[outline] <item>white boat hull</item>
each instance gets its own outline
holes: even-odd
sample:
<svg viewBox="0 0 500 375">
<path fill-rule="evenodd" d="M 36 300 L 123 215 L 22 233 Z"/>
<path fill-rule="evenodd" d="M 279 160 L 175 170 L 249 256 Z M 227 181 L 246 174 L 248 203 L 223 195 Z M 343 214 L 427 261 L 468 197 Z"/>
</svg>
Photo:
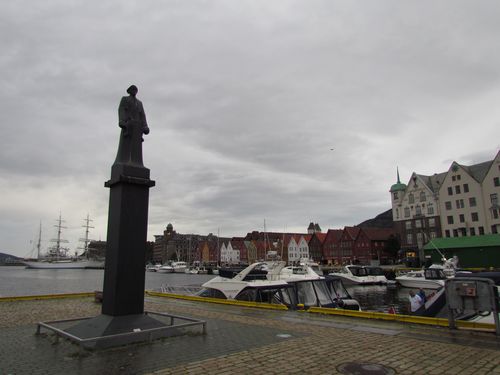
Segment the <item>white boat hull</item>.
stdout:
<svg viewBox="0 0 500 375">
<path fill-rule="evenodd" d="M 438 289 L 444 286 L 444 280 L 436 280 L 420 279 L 408 277 L 397 277 L 396 280 L 401 286 L 406 288 L 421 289 L 419 288 L 426 289 Z"/>
<path fill-rule="evenodd" d="M 56 261 L 52 262 L 42 261 L 27 261 L 23 262 L 27 268 L 36 269 L 75 269 L 98 268 L 104 268 L 104 262 L 100 261 L 86 260 L 81 261 Z"/>
<path fill-rule="evenodd" d="M 383 284 L 387 284 L 387 280 L 384 276 L 380 277 L 376 276 L 369 276 L 359 277 L 353 276 L 343 273 L 331 273 L 328 275 L 335 276 L 341 278 L 343 283 L 346 285 L 370 285 Z"/>
</svg>

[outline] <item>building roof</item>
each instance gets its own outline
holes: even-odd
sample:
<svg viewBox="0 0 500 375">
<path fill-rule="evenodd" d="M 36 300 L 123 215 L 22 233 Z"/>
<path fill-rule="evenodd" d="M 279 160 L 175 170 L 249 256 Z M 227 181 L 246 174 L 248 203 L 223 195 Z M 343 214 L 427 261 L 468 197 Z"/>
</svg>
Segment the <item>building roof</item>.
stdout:
<svg viewBox="0 0 500 375">
<path fill-rule="evenodd" d="M 342 229 L 329 229 L 326 234 L 325 243 L 337 243 L 340 241 L 343 231 Z"/>
<path fill-rule="evenodd" d="M 390 192 L 400 191 L 404 191 L 405 190 L 407 186 L 405 184 L 401 183 L 399 174 L 399 170 L 397 170 L 397 183 L 391 186 Z"/>
<path fill-rule="evenodd" d="M 480 183 L 483 181 L 487 174 L 493 162 L 493 160 L 481 163 L 470 166 L 461 165 L 457 163 L 459 165 L 471 175 L 476 181 Z"/>
<path fill-rule="evenodd" d="M 319 238 L 318 239 L 321 244 L 323 244 L 326 238 L 327 234 L 326 233 L 322 233 L 316 232 L 318 233 L 314 233 L 311 237 L 311 241 L 313 237 Z M 310 242 L 309 240 L 308 243 Z"/>
<path fill-rule="evenodd" d="M 424 250 L 447 249 L 469 248 L 478 247 L 500 247 L 500 234 L 490 234 L 492 235 L 470 236 L 464 237 L 436 238 L 432 240 L 424 246 Z"/>
<path fill-rule="evenodd" d="M 352 240 L 356 239 L 356 238 L 358 234 L 361 229 L 360 227 L 355 227 L 357 226 L 351 227 L 347 226 L 345 227 L 344 228 L 344 232 L 351 237 Z"/>
<path fill-rule="evenodd" d="M 431 176 L 416 174 L 420 180 L 422 180 L 426 185 L 433 193 L 437 193 L 439 190 L 441 185 L 445 178 L 447 174 L 447 172 L 442 172 L 444 173 L 437 173 Z"/>
<path fill-rule="evenodd" d="M 387 228 L 363 228 L 362 227 L 361 232 L 365 233 L 368 239 L 373 241 L 376 240 L 384 241 L 389 239 L 391 235 L 395 235 L 395 233 L 393 229 Z"/>
</svg>

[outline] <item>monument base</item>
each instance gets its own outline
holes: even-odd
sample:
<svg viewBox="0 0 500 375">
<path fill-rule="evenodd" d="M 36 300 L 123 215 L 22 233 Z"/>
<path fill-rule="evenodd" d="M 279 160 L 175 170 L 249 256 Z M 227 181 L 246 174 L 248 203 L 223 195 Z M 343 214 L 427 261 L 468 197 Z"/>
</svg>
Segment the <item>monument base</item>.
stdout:
<svg viewBox="0 0 500 375">
<path fill-rule="evenodd" d="M 184 334 L 183 328 L 194 326 L 202 326 L 202 334 L 206 334 L 206 322 L 190 318 L 163 313 L 149 312 L 142 314 L 135 314 L 119 316 L 113 316 L 104 314 L 91 318 L 63 320 L 64 321 L 38 322 L 37 333 L 38 335 L 42 327 L 50 330 L 56 333 L 56 339 L 60 336 L 68 339 L 80 345 L 81 348 L 90 349 L 102 349 L 135 343 L 146 342 L 150 342 L 157 339 Z M 58 328 L 56 324 L 66 324 L 73 321 L 79 321 L 81 322 L 68 328 Z M 163 318 L 168 318 L 169 322 L 164 322 L 149 315 L 156 315 Z M 175 320 L 188 321 L 186 322 L 176 323 Z"/>
</svg>

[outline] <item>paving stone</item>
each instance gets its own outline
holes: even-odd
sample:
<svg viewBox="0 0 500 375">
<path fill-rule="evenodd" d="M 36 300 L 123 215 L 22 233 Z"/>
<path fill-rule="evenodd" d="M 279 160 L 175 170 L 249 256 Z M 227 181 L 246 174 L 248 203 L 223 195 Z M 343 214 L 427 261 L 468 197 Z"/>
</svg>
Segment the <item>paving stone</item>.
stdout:
<svg viewBox="0 0 500 375">
<path fill-rule="evenodd" d="M 146 298 L 146 309 L 207 320 L 207 335 L 178 336 L 143 344 L 91 352 L 84 351 L 82 356 L 78 347 L 64 340 L 55 343 L 54 336 L 50 334 L 35 336 L 36 322 L 43 320 L 54 320 L 100 314 L 100 306 L 88 298 L 66 300 L 0 302 L 0 374 L 162 374 L 255 374 L 261 372 L 286 374 L 291 373 L 337 373 L 336 369 L 340 364 L 352 361 L 377 363 L 395 369 L 398 374 L 475 374 L 500 373 L 499 340 L 492 334 L 448 330 L 443 328 L 419 327 L 392 322 L 372 321 L 344 317 L 322 316 L 298 312 L 272 311 L 159 298 Z M 281 334 L 289 334 L 290 338 L 281 338 Z"/>
</svg>

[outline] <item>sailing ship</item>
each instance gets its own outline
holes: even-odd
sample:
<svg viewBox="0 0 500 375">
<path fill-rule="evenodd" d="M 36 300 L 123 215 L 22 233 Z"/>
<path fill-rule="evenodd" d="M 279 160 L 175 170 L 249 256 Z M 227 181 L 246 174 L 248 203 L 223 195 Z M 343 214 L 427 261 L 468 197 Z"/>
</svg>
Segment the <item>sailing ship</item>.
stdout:
<svg viewBox="0 0 500 375">
<path fill-rule="evenodd" d="M 23 261 L 27 268 L 40 269 L 74 269 L 97 268 L 104 268 L 104 260 L 91 257 L 90 255 L 88 246 L 90 242 L 89 235 L 90 224 L 91 221 L 88 214 L 85 220 L 86 224 L 84 227 L 86 227 L 85 238 L 79 240 L 85 243 L 83 249 L 84 251 L 83 256 L 79 256 L 75 255 L 74 257 L 68 255 L 68 249 L 62 246 L 63 243 L 67 243 L 68 241 L 61 238 L 62 229 L 67 228 L 62 225 L 63 221 L 60 213 L 56 226 L 57 230 L 57 238 L 50 240 L 56 244 L 49 248 L 47 253 L 44 255 L 41 254 L 41 223 L 40 225 L 39 236 L 37 244 L 37 259 Z"/>
</svg>

